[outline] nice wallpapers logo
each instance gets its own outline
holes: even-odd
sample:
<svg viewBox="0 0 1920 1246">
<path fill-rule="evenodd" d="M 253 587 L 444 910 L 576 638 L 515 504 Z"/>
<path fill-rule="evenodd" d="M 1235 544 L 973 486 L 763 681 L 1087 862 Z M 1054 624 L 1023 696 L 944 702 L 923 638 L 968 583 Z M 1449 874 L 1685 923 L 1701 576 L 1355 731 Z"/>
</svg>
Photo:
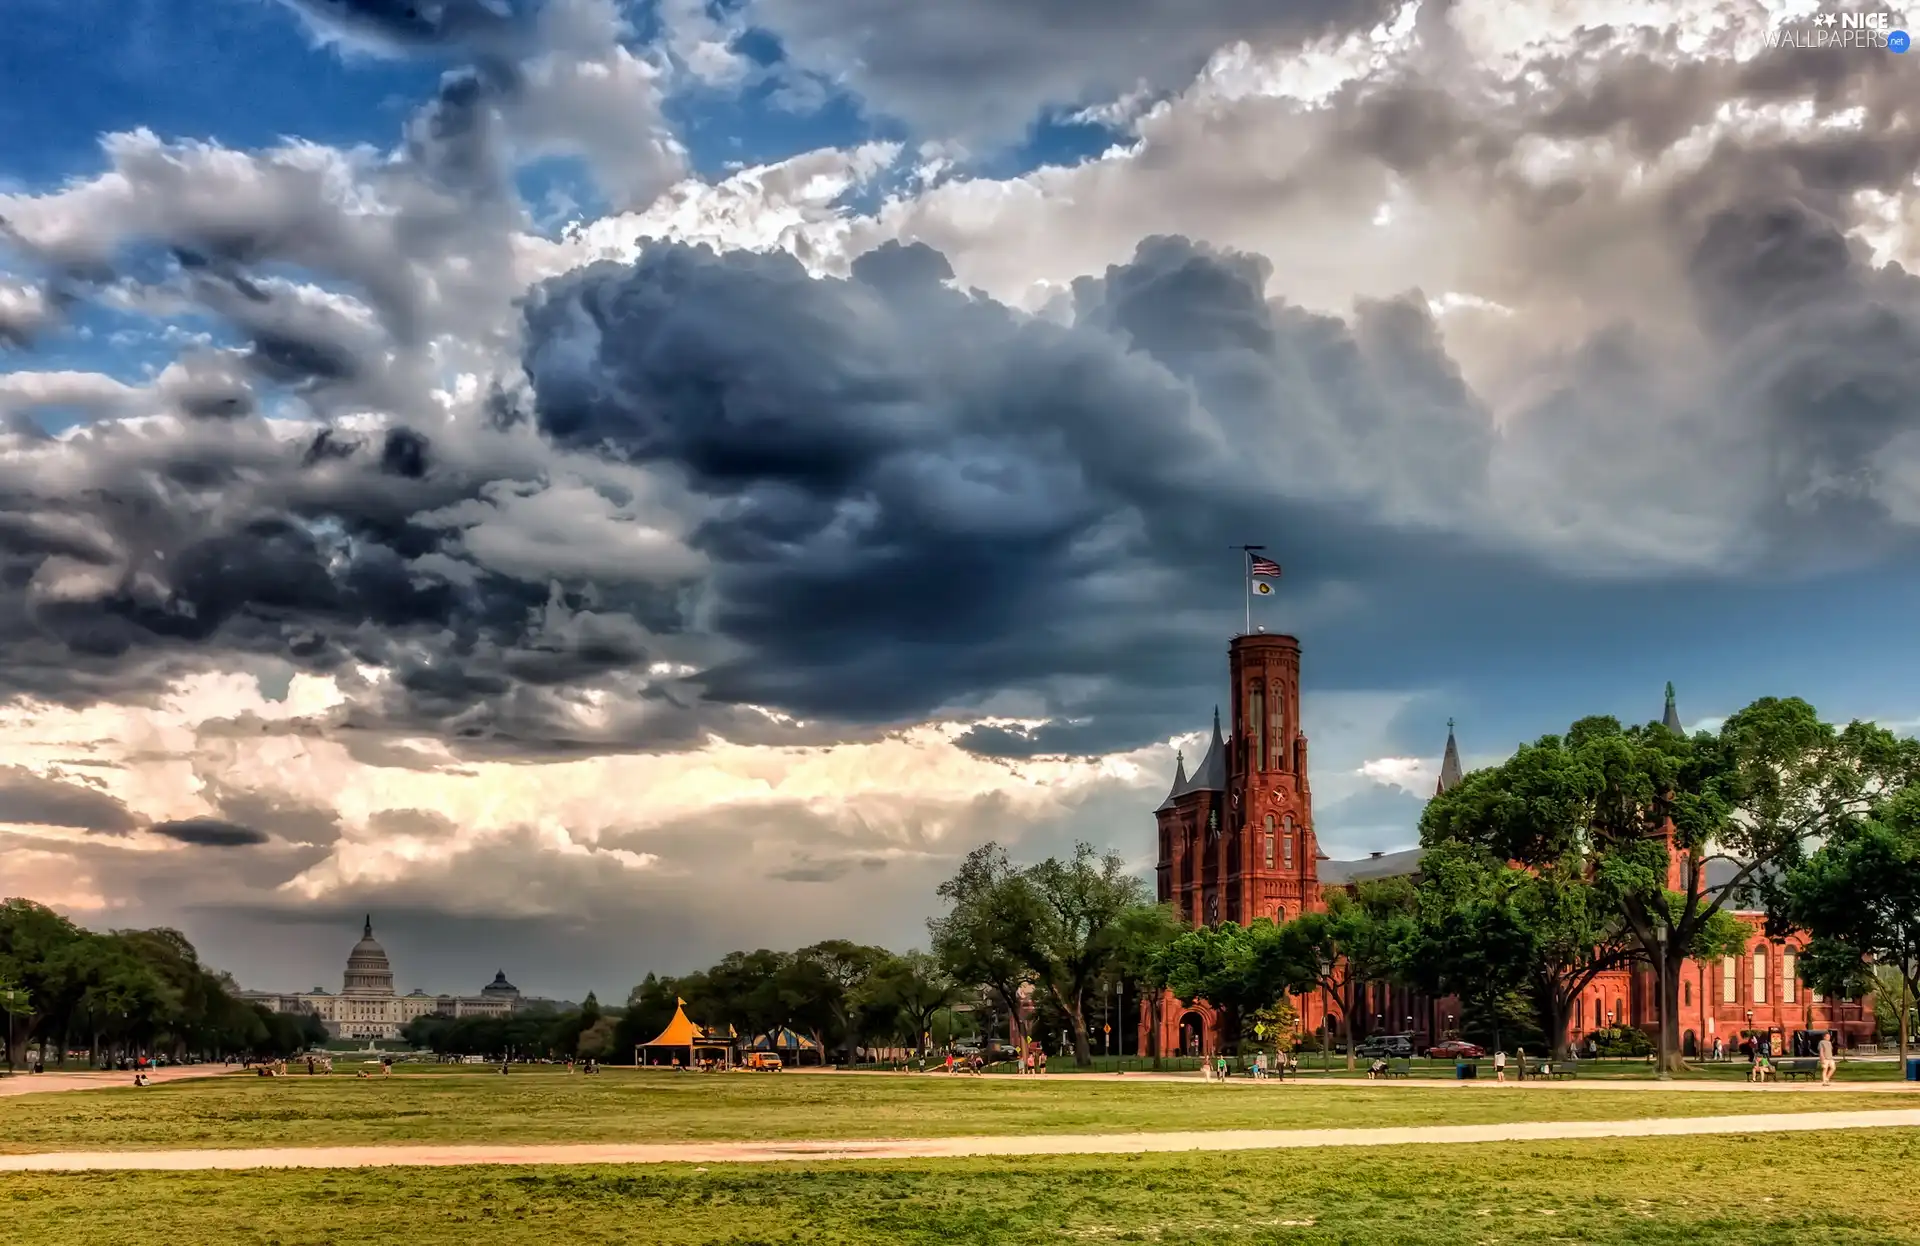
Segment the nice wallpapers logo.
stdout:
<svg viewBox="0 0 1920 1246">
<path fill-rule="evenodd" d="M 1901 15 L 1889 12 L 1821 12 L 1783 24 L 1768 32 L 1768 46 L 1777 49 L 1806 49 L 1882 51 L 1898 54 L 1907 52 L 1912 44 L 1910 34 L 1904 29 Z"/>
</svg>

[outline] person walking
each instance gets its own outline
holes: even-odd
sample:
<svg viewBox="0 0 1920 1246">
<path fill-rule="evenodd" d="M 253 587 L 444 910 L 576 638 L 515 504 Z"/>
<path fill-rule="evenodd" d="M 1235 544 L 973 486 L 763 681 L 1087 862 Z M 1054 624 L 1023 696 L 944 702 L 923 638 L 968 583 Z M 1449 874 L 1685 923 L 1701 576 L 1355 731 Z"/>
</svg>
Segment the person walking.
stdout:
<svg viewBox="0 0 1920 1246">
<path fill-rule="evenodd" d="M 1822 1085 L 1830 1085 L 1836 1070 L 1836 1062 L 1831 1032 L 1823 1032 L 1817 1050 Z"/>
<path fill-rule="evenodd" d="M 1497 1084 L 1504 1084 L 1506 1067 L 1506 1054 L 1502 1049 L 1494 1054 L 1494 1069 Z"/>
</svg>

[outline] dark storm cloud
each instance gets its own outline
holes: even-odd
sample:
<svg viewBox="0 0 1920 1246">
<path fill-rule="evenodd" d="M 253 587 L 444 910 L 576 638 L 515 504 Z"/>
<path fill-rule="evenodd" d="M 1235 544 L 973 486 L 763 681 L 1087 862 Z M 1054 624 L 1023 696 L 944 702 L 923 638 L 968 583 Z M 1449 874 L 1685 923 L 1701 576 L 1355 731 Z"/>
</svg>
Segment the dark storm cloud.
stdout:
<svg viewBox="0 0 1920 1246">
<path fill-rule="evenodd" d="M 535 6 L 503 0 L 280 0 L 324 34 L 347 38 L 372 49 L 393 53 L 405 53 L 496 48 L 507 45 L 522 28 L 522 15 Z"/>
<path fill-rule="evenodd" d="M 1163 237 L 1145 242 L 1133 261 L 1078 286 L 1079 323 L 1063 328 L 944 286 L 945 260 L 927 248 L 889 246 L 860 260 L 850 280 L 813 280 L 789 257 L 654 246 L 632 268 L 590 268 L 553 283 L 530 306 L 527 361 L 540 427 L 558 442 L 676 471 L 716 502 L 694 541 L 715 562 L 713 624 L 747 653 L 698 677 L 709 697 L 857 721 L 906 720 L 1020 688 L 1054 712 L 1070 712 L 1061 684 L 1113 680 L 1087 725 L 971 739 L 990 752 L 1099 751 L 1147 737 L 1169 710 L 1167 692 L 1192 686 L 1183 659 L 1218 623 L 1155 607 L 1206 595 L 1231 567 L 1224 545 L 1285 518 L 1312 524 L 1319 558 L 1375 563 L 1410 556 L 1401 534 L 1343 512 L 1368 499 L 1413 514 L 1444 504 L 1484 473 L 1488 426 L 1438 345 L 1428 313 L 1411 303 L 1368 304 L 1352 326 L 1264 299 L 1265 261 Z"/>
<path fill-rule="evenodd" d="M 0 822 L 74 828 L 100 834 L 124 835 L 140 828 L 145 822 L 121 801 L 95 786 L 42 776 L 19 766 L 0 767 Z"/>
<path fill-rule="evenodd" d="M 979 0 L 966 4 L 903 4 L 888 0 L 750 0 L 747 19 L 777 35 L 796 66 L 852 90 L 874 111 L 903 119 L 925 136 L 1003 142 L 1017 139 L 1044 110 L 1104 103 L 1142 87 L 1156 93 L 1185 86 L 1213 53 L 1238 41 L 1304 41 L 1326 33 L 1368 28 L 1391 15 L 1397 6 L 1384 0 Z"/>
<path fill-rule="evenodd" d="M 188 819 L 155 823 L 148 829 L 153 833 L 188 845 L 211 847 L 242 847 L 268 843 L 271 837 L 254 828 L 215 818 L 197 817 Z"/>
</svg>

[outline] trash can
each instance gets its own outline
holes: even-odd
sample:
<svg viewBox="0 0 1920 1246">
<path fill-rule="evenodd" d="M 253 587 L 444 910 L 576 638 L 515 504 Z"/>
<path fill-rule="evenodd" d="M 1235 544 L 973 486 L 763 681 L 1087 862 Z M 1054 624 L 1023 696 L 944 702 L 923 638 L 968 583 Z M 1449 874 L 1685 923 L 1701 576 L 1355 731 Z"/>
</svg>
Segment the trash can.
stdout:
<svg viewBox="0 0 1920 1246">
<path fill-rule="evenodd" d="M 1906 1063 L 1905 1080 L 1912 1082 L 1920 1082 L 1920 1057 L 1909 1057 Z"/>
<path fill-rule="evenodd" d="M 1456 1080 L 1477 1080 L 1477 1064 L 1469 1062 L 1456 1062 Z M 1909 1072 L 1911 1077 L 1913 1066 L 1920 1066 L 1920 1060 L 1910 1062 Z"/>
</svg>

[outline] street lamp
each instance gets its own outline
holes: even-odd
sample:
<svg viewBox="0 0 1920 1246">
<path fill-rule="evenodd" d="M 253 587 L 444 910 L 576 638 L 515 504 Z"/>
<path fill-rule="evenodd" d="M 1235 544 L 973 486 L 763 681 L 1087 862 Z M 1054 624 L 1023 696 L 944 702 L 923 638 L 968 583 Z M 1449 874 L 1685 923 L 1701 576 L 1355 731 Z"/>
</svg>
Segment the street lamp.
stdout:
<svg viewBox="0 0 1920 1246">
<path fill-rule="evenodd" d="M 1445 1016 L 1445 1030 L 1444 1037 L 1449 1039 L 1453 1037 L 1453 1023 L 1454 1019 L 1453 1014 L 1447 1013 Z"/>
<path fill-rule="evenodd" d="M 1659 925 L 1655 931 L 1658 950 L 1659 986 L 1660 993 L 1658 1007 L 1659 1021 L 1657 1066 L 1657 1080 L 1670 1081 L 1671 1077 L 1668 1065 L 1668 1041 L 1674 1019 L 1667 1014 L 1667 949 L 1668 931 L 1666 925 Z"/>
<path fill-rule="evenodd" d="M 7 1041 L 6 1052 L 9 1076 L 15 1073 L 12 1057 L 12 1049 L 13 1009 L 17 995 L 14 989 L 10 988 L 3 992 L 0 992 L 0 996 L 4 996 L 7 1019 Z"/>
</svg>

